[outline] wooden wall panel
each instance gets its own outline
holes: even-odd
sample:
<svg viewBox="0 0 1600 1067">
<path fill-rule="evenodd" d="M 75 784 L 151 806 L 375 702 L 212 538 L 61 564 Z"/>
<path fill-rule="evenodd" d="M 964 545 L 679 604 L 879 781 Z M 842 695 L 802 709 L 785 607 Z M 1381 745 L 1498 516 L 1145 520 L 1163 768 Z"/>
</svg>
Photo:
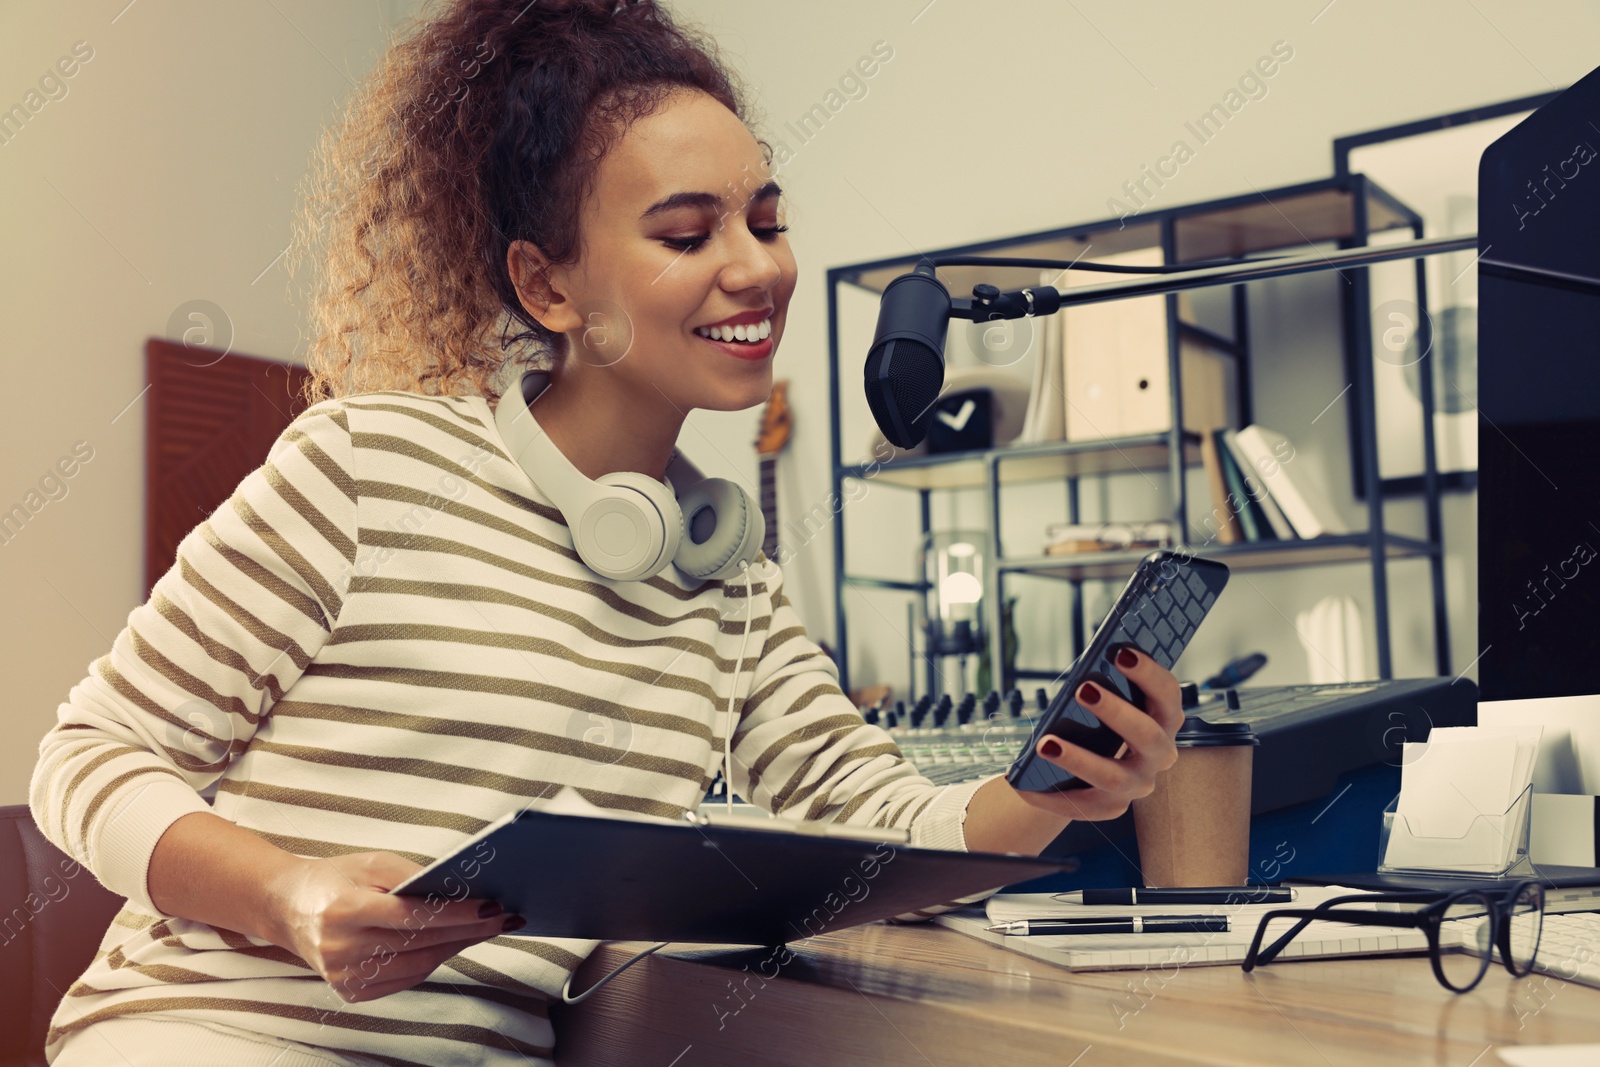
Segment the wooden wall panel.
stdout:
<svg viewBox="0 0 1600 1067">
<path fill-rule="evenodd" d="M 265 461 L 272 442 L 306 405 L 300 394 L 307 372 L 300 367 L 152 337 L 146 345 L 147 381 L 150 387 L 146 429 L 145 595 L 174 562 L 177 545 L 185 535 L 224 502 L 241 480 Z"/>
</svg>

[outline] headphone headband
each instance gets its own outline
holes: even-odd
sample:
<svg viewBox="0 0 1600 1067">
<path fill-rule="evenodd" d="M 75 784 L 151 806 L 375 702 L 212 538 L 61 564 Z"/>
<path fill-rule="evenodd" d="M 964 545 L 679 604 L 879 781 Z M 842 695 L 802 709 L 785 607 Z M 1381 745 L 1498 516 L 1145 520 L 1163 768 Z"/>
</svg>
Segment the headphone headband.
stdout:
<svg viewBox="0 0 1600 1067">
<path fill-rule="evenodd" d="M 617 580 L 635 580 L 658 575 L 670 561 L 691 578 L 725 580 L 739 574 L 739 564 L 752 562 L 764 539 L 765 523 L 759 508 L 742 488 L 723 479 L 708 478 L 675 447 L 666 469 L 666 486 L 643 473 L 620 471 L 590 481 L 565 455 L 539 426 L 531 407 L 549 384 L 549 372 L 528 370 L 501 399 L 495 413 L 496 426 L 514 462 L 551 499 L 567 521 L 582 562 L 603 576 Z"/>
<path fill-rule="evenodd" d="M 548 372 L 530 371 L 522 376 L 517 386 L 502 397 L 496 411 L 496 424 L 513 460 L 532 478 L 535 466 L 541 472 L 535 481 L 554 501 L 567 500 L 576 501 L 586 494 L 590 482 L 553 443 L 539 426 L 530 407 L 548 384 Z M 519 395 L 523 403 L 514 402 Z"/>
</svg>

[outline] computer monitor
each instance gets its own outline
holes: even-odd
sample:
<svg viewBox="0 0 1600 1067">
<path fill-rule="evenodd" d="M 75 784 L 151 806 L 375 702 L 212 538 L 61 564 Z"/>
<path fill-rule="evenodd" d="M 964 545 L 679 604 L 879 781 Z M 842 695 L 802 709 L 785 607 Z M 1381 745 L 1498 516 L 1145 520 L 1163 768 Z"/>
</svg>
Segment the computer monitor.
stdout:
<svg viewBox="0 0 1600 1067">
<path fill-rule="evenodd" d="M 1485 149 L 1479 168 L 1479 545 L 1479 688 L 1487 701 L 1600 694 L 1600 74 L 1597 68 Z"/>
</svg>

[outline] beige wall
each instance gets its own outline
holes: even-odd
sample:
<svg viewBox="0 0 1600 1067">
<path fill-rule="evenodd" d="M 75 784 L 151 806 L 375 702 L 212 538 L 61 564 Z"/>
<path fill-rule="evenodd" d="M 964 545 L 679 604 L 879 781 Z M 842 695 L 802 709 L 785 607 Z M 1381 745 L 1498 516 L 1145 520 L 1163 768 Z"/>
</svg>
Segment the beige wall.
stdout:
<svg viewBox="0 0 1600 1067">
<path fill-rule="evenodd" d="M 1162 192 L 1161 207 L 1327 175 L 1332 136 L 1567 85 L 1593 65 L 1600 15 L 1576 0 L 1525 7 L 1500 0 L 1396 5 L 1357 0 L 1191 5 L 1051 2 L 675 0 L 673 9 L 706 25 L 749 81 L 769 134 L 795 151 L 781 178 L 792 199 L 791 239 L 803 270 L 777 372 L 791 378 L 799 430 L 780 467 L 782 509 L 800 514 L 828 495 L 823 271 L 828 266 L 1105 216 L 1107 202 L 1278 39 L 1293 46 L 1296 58 Z M 80 441 L 94 456 L 0 553 L 7 746 L 0 747 L 0 803 L 23 802 L 35 744 L 67 690 L 107 647 L 140 595 L 144 338 L 165 333 L 176 308 L 205 299 L 226 311 L 237 351 L 290 360 L 298 350 L 301 313 L 288 303 L 281 261 L 293 191 L 316 133 L 381 50 L 385 29 L 415 4 L 345 0 L 86 0 L 56 4 L 0 2 L 0 109 L 9 109 L 82 40 L 94 53 L 0 150 L 0 351 L 11 401 L 0 424 L 0 509 L 20 501 Z M 1279 680 L 1292 680 L 1292 652 L 1270 607 L 1291 614 L 1325 589 L 1358 583 L 1351 572 L 1256 578 L 1259 617 L 1231 616 L 1210 638 L 1216 650 L 1271 645 Z M 710 472 L 753 479 L 754 413 L 696 414 L 684 445 Z M 1458 669 L 1473 656 L 1472 499 L 1451 501 L 1451 566 Z M 816 105 L 878 40 L 894 53 L 809 145 L 784 137 L 783 126 Z M 789 569 L 792 595 L 819 637 L 831 627 L 831 541 L 815 539 Z M 1287 287 L 1261 326 L 1279 333 L 1288 366 L 1324 367 L 1317 344 L 1295 328 L 1297 300 L 1313 310 L 1322 298 L 1306 285 Z M 1400 673 L 1427 672 L 1426 618 L 1398 606 L 1396 645 Z M 1035 661 L 1061 639 L 1060 613 L 1041 592 L 1028 605 Z M 887 534 L 851 566 L 887 573 L 910 554 L 909 534 Z M 861 526 L 901 523 L 907 497 L 876 490 L 860 503 Z M 905 659 L 891 626 L 858 650 L 892 679 Z M 1036 493 L 1006 519 L 1032 537 L 1060 504 Z M 904 609 L 886 600 L 878 610 L 900 627 Z M 852 423 L 845 442 L 858 448 L 867 427 Z M 845 383 L 851 388 L 861 355 L 852 352 Z M 1292 406 L 1290 381 L 1272 387 Z"/>
<path fill-rule="evenodd" d="M 142 593 L 143 405 L 143 341 L 167 333 L 169 318 L 186 301 L 209 300 L 231 320 L 234 351 L 289 361 L 296 351 L 302 316 L 287 300 L 287 278 L 278 255 L 288 241 L 292 194 L 318 130 L 379 52 L 389 7 L 346 0 L 137 0 L 75 0 L 69 3 L 0 3 L 0 110 L 21 102 L 79 41 L 90 57 L 0 150 L 0 353 L 8 401 L 0 426 L 0 511 L 22 502 L 46 472 L 80 440 L 94 455 L 67 483 L 67 496 L 47 503 L 0 552 L 0 604 L 6 605 L 0 653 L 7 744 L 0 746 L 0 803 L 24 802 L 37 743 L 69 689 L 108 647 Z"/>
</svg>

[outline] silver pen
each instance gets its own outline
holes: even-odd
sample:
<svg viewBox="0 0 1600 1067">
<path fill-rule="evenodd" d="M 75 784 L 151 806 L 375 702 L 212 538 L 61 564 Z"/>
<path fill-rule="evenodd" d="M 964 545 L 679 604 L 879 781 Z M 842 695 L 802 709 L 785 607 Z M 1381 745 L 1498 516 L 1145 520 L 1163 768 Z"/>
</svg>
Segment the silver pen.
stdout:
<svg viewBox="0 0 1600 1067">
<path fill-rule="evenodd" d="M 1086 917 L 1040 920 L 1017 920 L 990 925 L 987 930 L 1015 936 L 1046 935 L 1167 933 L 1203 933 L 1226 932 L 1230 929 L 1227 916 L 1199 915 L 1170 915 L 1120 918 L 1090 918 Z"/>
<path fill-rule="evenodd" d="M 1295 890 L 1290 887 L 1257 885 L 1253 886 L 1227 887 L 1099 888 L 1054 894 L 1054 898 L 1063 902 L 1095 906 L 1167 904 L 1246 904 L 1285 903 L 1295 900 Z"/>
</svg>

